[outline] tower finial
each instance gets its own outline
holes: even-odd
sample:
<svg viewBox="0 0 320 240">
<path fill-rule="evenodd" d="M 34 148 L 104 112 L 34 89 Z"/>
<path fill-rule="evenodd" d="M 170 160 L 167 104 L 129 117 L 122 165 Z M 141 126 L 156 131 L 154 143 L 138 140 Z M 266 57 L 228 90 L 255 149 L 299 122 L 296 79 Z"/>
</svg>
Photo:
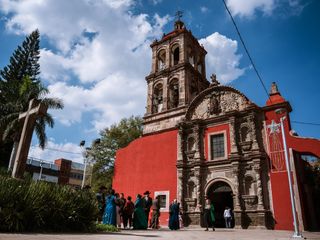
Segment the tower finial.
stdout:
<svg viewBox="0 0 320 240">
<path fill-rule="evenodd" d="M 270 93 L 270 95 L 279 94 L 278 88 L 276 83 L 274 82 L 272 82 L 271 88 L 270 91 L 269 95 Z"/>
<path fill-rule="evenodd" d="M 181 19 L 183 15 L 183 11 L 178 10 L 175 15 L 176 17 L 176 21 L 182 21 L 179 19 Z"/>
<path fill-rule="evenodd" d="M 178 10 L 175 15 L 176 19 L 174 26 L 175 31 L 176 30 L 179 30 L 184 29 L 184 24 L 181 20 L 182 16 L 183 16 L 183 12 L 179 10 Z"/>
</svg>

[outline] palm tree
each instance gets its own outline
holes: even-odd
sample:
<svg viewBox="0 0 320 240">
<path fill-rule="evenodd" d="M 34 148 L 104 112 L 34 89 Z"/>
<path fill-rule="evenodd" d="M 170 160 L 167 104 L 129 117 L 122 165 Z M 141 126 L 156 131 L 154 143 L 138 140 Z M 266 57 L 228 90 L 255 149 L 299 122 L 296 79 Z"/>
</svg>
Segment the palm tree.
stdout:
<svg viewBox="0 0 320 240">
<path fill-rule="evenodd" d="M 0 149 L 4 143 L 15 143 L 12 145 L 16 146 L 19 141 L 23 124 L 19 120 L 19 114 L 27 110 L 31 99 L 35 99 L 41 102 L 50 109 L 59 109 L 63 108 L 63 104 L 61 100 L 54 98 L 47 98 L 49 91 L 42 85 L 39 77 L 40 71 L 40 67 L 39 63 L 40 53 L 39 47 L 40 43 L 40 35 L 38 30 L 35 30 L 23 41 L 22 45 L 17 47 L 10 59 L 10 63 L 2 70 L 0 70 Z M 35 133 L 39 140 L 40 147 L 44 148 L 47 140 L 47 138 L 45 130 L 46 126 L 53 127 L 54 123 L 52 116 L 48 113 L 47 113 L 42 116 L 38 116 L 35 123 Z M 15 156 L 11 153 L 11 158 Z M 14 149 L 12 152 L 15 153 Z"/>
<path fill-rule="evenodd" d="M 42 84 L 38 82 L 34 82 L 27 76 L 25 76 L 19 90 L 18 94 L 16 94 L 16 99 L 12 101 L 4 103 L 0 103 L 0 112 L 6 113 L 0 117 L 0 128 L 2 131 L 2 141 L 14 141 L 13 150 L 10 159 L 11 165 L 15 156 L 15 152 L 17 148 L 19 141 L 23 124 L 19 119 L 19 114 L 27 110 L 31 99 L 35 99 L 44 105 L 49 109 L 63 109 L 63 104 L 61 100 L 56 98 L 47 98 L 46 95 L 50 92 Z M 50 113 L 46 112 L 45 114 L 37 116 L 35 123 L 34 129 L 37 137 L 39 141 L 39 145 L 42 149 L 45 147 L 47 140 L 46 132 L 45 130 L 47 125 L 52 128 L 54 125 L 54 121 Z M 9 166 L 10 169 L 13 166 Z"/>
</svg>

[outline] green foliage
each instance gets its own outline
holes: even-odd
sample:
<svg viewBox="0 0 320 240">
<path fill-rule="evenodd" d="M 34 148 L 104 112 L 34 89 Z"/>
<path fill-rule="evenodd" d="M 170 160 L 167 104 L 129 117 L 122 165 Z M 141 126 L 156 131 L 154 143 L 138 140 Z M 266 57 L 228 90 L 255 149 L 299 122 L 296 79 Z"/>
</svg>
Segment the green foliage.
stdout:
<svg viewBox="0 0 320 240">
<path fill-rule="evenodd" d="M 89 153 L 94 160 L 93 171 L 92 185 L 94 190 L 97 191 L 102 184 L 108 188 L 111 188 L 115 155 L 117 150 L 121 148 L 126 147 L 129 143 L 138 138 L 142 135 L 142 125 L 143 121 L 141 117 L 137 116 L 136 117 L 132 116 L 132 117 L 123 119 L 117 124 L 113 124 L 111 127 L 107 128 L 100 132 L 101 137 L 99 143 L 93 144 Z"/>
<path fill-rule="evenodd" d="M 23 121 L 19 121 L 19 114 L 27 110 L 31 99 L 36 99 L 50 109 L 59 109 L 63 108 L 63 102 L 59 99 L 46 97 L 50 91 L 41 84 L 39 77 L 40 71 L 39 59 L 40 57 L 39 43 L 40 45 L 40 35 L 38 30 L 35 30 L 24 40 L 21 46 L 16 49 L 10 59 L 10 63 L 0 71 L 0 139 L 0 152 L 4 152 L 7 156 L 8 149 L 4 149 L 7 145 L 12 147 L 13 143 L 18 141 L 20 137 Z M 37 117 L 36 122 L 34 127 L 36 135 L 39 141 L 39 144 L 43 149 L 47 141 L 46 130 L 46 126 L 53 127 L 55 122 L 49 113 L 47 113 Z M 5 161 L 1 156 L 1 162 Z"/>
<path fill-rule="evenodd" d="M 119 229 L 113 225 L 99 224 L 96 225 L 96 230 L 99 232 L 119 232 Z"/>
<path fill-rule="evenodd" d="M 95 229 L 95 223 L 97 216 L 97 208 L 95 195 L 88 191 L 75 190 L 67 186 L 61 186 L 45 182 L 23 181 L 1 176 L 0 177 L 0 231 L 5 232 L 40 231 L 50 232 L 63 231 L 91 231 Z"/>
</svg>

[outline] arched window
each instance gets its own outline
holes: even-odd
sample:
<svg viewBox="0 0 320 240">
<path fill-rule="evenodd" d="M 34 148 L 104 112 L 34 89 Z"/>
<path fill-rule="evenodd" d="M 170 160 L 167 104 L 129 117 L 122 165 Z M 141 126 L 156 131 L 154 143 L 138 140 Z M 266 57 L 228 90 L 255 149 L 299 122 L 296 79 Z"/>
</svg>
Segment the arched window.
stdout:
<svg viewBox="0 0 320 240">
<path fill-rule="evenodd" d="M 163 103 L 163 89 L 162 84 L 158 84 L 154 89 L 153 94 L 153 102 L 152 111 L 153 113 L 157 113 L 162 111 Z"/>
<path fill-rule="evenodd" d="M 164 69 L 165 68 L 166 58 L 166 53 L 164 49 L 160 51 L 159 52 L 157 56 L 157 70 L 160 71 Z"/>
<path fill-rule="evenodd" d="M 194 67 L 195 65 L 195 60 L 194 55 L 190 47 L 188 50 L 188 60 L 190 64 Z"/>
<path fill-rule="evenodd" d="M 180 53 L 179 46 L 177 45 L 173 47 L 172 50 L 172 65 L 177 65 L 179 63 Z"/>
<path fill-rule="evenodd" d="M 169 85 L 168 98 L 169 99 L 168 106 L 169 109 L 178 107 L 179 103 L 179 84 L 178 79 L 175 79 L 171 81 Z"/>
<path fill-rule="evenodd" d="M 246 176 L 245 179 L 245 195 L 255 195 L 255 188 L 253 178 L 250 176 Z"/>
</svg>

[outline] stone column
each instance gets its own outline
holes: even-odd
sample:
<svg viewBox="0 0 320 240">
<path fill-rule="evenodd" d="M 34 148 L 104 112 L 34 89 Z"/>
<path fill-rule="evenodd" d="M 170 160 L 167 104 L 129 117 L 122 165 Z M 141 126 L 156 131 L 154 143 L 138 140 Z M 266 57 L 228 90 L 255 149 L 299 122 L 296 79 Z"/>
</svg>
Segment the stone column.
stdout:
<svg viewBox="0 0 320 240">
<path fill-rule="evenodd" d="M 171 64 L 171 59 L 170 48 L 168 47 L 166 47 L 166 58 L 165 65 L 166 63 L 166 68 L 169 68 Z"/>
<path fill-rule="evenodd" d="M 162 111 L 163 111 L 167 110 L 169 105 L 168 100 L 169 102 L 168 91 L 168 87 L 169 85 L 168 78 L 164 78 L 163 81 L 163 104 Z"/>
<path fill-rule="evenodd" d="M 195 161 L 198 161 L 200 158 L 200 140 L 201 136 L 199 124 L 196 124 L 194 128 L 194 136 L 195 152 L 194 157 Z"/>
<path fill-rule="evenodd" d="M 183 128 L 180 124 L 178 131 L 178 135 L 177 140 L 178 141 L 177 146 L 177 161 L 182 163 L 183 161 L 183 148 L 184 150 L 183 141 L 183 137 L 184 133 Z"/>
<path fill-rule="evenodd" d="M 194 168 L 195 181 L 196 191 L 196 199 L 197 203 L 195 211 L 199 211 L 201 210 L 200 208 L 202 203 L 201 202 L 201 171 L 200 166 L 198 166 Z"/>
<path fill-rule="evenodd" d="M 240 201 L 240 197 L 239 180 L 239 173 L 240 175 L 239 163 L 233 163 L 232 168 L 234 176 L 234 201 L 235 207 L 234 205 L 234 210 L 239 211 L 241 210 Z"/>
<path fill-rule="evenodd" d="M 183 168 L 182 170 L 181 168 L 177 170 L 177 181 L 178 179 L 177 186 L 177 199 L 180 203 L 184 211 L 184 207 L 185 205 L 183 199 L 184 201 L 184 191 L 185 191 L 184 187 L 185 185 L 183 179 Z"/>
<path fill-rule="evenodd" d="M 254 160 L 254 167 L 256 180 L 257 186 L 257 190 L 258 206 L 257 210 L 264 210 L 263 197 L 262 191 L 263 193 L 261 178 L 261 172 L 260 159 L 256 159 L 258 160 Z"/>
<path fill-rule="evenodd" d="M 236 140 L 235 123 L 235 118 L 236 117 L 232 116 L 229 118 L 230 124 L 230 138 L 231 150 L 231 154 L 233 154 L 238 153 L 238 149 L 236 144 Z"/>
<path fill-rule="evenodd" d="M 153 89 L 153 85 L 150 80 L 149 82 L 148 80 L 148 87 L 147 85 L 148 89 L 147 104 L 146 111 L 146 115 L 148 115 L 152 114 L 152 103 Z"/>
</svg>

